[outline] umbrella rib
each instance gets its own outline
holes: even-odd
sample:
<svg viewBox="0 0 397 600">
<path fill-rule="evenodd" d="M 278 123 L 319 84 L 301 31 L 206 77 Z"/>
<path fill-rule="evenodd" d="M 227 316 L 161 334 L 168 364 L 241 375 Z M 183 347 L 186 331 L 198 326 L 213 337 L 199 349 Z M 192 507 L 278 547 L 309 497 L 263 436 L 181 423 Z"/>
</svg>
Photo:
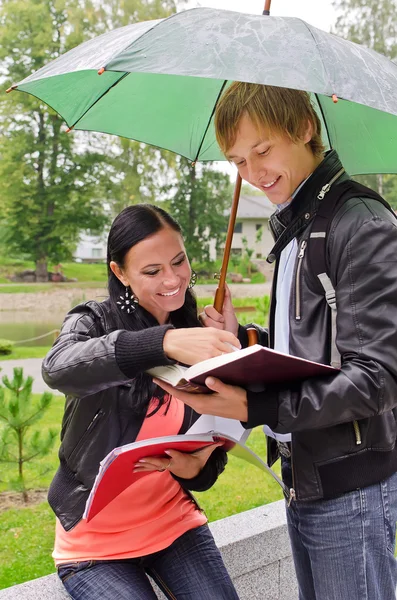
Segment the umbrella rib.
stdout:
<svg viewBox="0 0 397 600">
<path fill-rule="evenodd" d="M 209 128 L 216 109 L 216 107 L 226 85 L 228 80 L 224 80 L 224 81 L 221 87 L 215 102 L 209 119 L 203 135 L 200 144 L 193 162 L 195 162 L 198 160 L 203 144 Z"/>
<path fill-rule="evenodd" d="M 306 23 L 303 19 L 299 19 L 304 25 L 309 32 L 314 42 L 316 47 L 324 69 L 327 75 L 328 83 L 331 89 L 331 91 L 334 87 L 332 83 L 330 75 L 323 59 L 322 52 L 321 52 L 319 44 L 315 36 L 308 23 Z"/>
<path fill-rule="evenodd" d="M 122 80 L 128 75 L 130 74 L 128 71 L 127 73 L 123 73 L 119 79 L 118 79 L 99 96 L 95 101 L 95 102 L 90 105 L 83 114 L 79 116 L 79 117 L 70 127 L 70 129 L 73 129 L 79 122 L 104 96 L 114 87 Z"/>
</svg>

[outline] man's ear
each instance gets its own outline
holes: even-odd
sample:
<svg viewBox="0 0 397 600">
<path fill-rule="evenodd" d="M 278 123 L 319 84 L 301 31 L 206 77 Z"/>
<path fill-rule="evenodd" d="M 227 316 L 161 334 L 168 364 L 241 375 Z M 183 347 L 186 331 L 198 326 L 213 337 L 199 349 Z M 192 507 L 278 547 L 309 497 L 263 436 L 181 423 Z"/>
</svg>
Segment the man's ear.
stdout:
<svg viewBox="0 0 397 600">
<path fill-rule="evenodd" d="M 313 136 L 313 125 L 311 121 L 309 119 L 307 122 L 307 125 L 303 132 L 302 138 L 301 138 L 304 143 L 306 144 L 310 142 Z"/>
<path fill-rule="evenodd" d="M 110 268 L 114 274 L 121 282 L 124 286 L 128 287 L 129 283 L 125 276 L 124 276 L 123 272 L 119 266 L 115 261 L 111 261 L 109 264 Z"/>
</svg>

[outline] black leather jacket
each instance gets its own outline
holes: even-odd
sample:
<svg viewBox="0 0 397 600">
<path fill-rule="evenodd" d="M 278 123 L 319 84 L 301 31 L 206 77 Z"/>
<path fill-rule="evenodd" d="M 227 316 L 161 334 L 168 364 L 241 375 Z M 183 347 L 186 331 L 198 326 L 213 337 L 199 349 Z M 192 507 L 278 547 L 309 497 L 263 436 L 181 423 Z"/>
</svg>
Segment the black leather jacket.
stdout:
<svg viewBox="0 0 397 600">
<path fill-rule="evenodd" d="M 324 378 L 314 378 L 292 385 L 269 385 L 263 393 L 248 392 L 248 427 L 265 423 L 278 433 L 292 432 L 291 453 L 293 484 L 297 500 L 310 500 L 333 497 L 349 491 L 376 483 L 397 471 L 396 423 L 397 391 L 397 222 L 392 213 L 377 200 L 353 198 L 341 206 L 331 224 L 327 246 L 331 280 L 336 290 L 337 314 L 337 345 L 342 361 L 340 373 Z M 292 203 L 277 215 L 272 227 L 276 237 L 275 259 L 293 237 L 297 236 L 299 252 L 296 261 L 290 297 L 290 352 L 294 355 L 328 364 L 330 360 L 330 311 L 323 293 L 313 280 L 300 242 L 308 238 L 311 223 L 319 202 L 317 196 L 322 188 L 342 168 L 336 152 L 332 150 L 300 190 Z M 273 346 L 276 299 L 273 295 L 268 331 L 261 330 L 261 344 Z M 271 465 L 279 456 L 276 441 L 268 438 L 268 460 Z M 277 263 L 273 287 L 277 286 Z M 335 185 L 348 177 L 343 174 Z"/>
<path fill-rule="evenodd" d="M 49 489 L 48 501 L 67 532 L 78 523 L 82 516 L 89 493 L 92 487 L 102 459 L 115 447 L 135 441 L 145 416 L 137 416 L 131 408 L 134 386 L 133 377 L 147 368 L 172 362 L 165 355 L 163 349 L 163 337 L 170 325 L 155 327 L 138 331 L 117 330 L 108 299 L 101 303 L 90 302 L 77 306 L 67 315 L 60 334 L 53 347 L 44 360 L 42 370 L 44 380 L 52 388 L 65 393 L 66 401 L 61 433 L 61 444 L 59 452 L 60 465 Z M 185 480 L 175 477 L 185 490 L 202 491 L 212 486 L 224 468 L 227 460 L 226 453 L 217 447 L 199 475 L 195 479 Z M 185 433 L 200 415 L 185 405 L 184 419 L 179 433 Z"/>
</svg>

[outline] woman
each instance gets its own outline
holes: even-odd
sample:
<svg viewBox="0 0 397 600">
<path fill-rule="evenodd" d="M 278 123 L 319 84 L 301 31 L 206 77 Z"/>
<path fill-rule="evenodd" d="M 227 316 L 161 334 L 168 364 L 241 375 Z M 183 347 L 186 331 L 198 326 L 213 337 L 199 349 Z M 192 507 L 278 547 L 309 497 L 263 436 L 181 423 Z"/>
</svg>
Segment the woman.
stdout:
<svg viewBox="0 0 397 600">
<path fill-rule="evenodd" d="M 151 472 L 121 494 L 88 523 L 82 519 L 85 504 L 99 468 L 100 461 L 115 447 L 138 440 L 185 432 L 199 416 L 178 400 L 164 393 L 145 372 L 149 368 L 178 361 L 188 365 L 232 350 L 229 344 L 240 346 L 237 338 L 229 332 L 200 327 L 195 299 L 190 289 L 194 279 L 186 254 L 179 225 L 162 209 L 146 204 L 126 207 L 113 222 L 108 239 L 109 298 L 102 302 L 90 302 L 77 306 L 67 315 L 59 337 L 43 362 L 43 376 L 48 385 L 66 394 L 66 405 L 61 432 L 60 465 L 49 490 L 49 502 L 57 517 L 54 556 L 60 578 L 73 599 L 147 600 L 156 598 L 147 574 L 151 575 L 168 598 L 180 600 L 232 600 L 238 598 L 207 525 L 207 520 L 188 490 L 202 491 L 213 485 L 226 463 L 226 453 L 216 444 L 192 455 L 171 451 L 166 459 L 149 457 L 135 465 L 134 470 Z"/>
</svg>

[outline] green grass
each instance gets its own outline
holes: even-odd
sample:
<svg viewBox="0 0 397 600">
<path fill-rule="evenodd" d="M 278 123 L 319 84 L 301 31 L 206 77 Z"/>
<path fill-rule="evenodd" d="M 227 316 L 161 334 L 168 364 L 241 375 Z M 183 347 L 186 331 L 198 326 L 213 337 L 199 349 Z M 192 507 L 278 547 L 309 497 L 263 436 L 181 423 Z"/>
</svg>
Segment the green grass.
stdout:
<svg viewBox="0 0 397 600">
<path fill-rule="evenodd" d="M 53 544 L 55 520 L 53 513 L 46 502 L 32 507 L 8 510 L 0 514 L 0 589 L 54 572 L 53 562 L 51 556 Z M 208 491 L 195 495 L 211 522 L 282 498 L 281 490 L 275 482 L 261 471 L 248 463 L 231 456 L 227 467 L 214 486 Z M 47 488 L 58 465 L 57 448 L 54 448 L 50 455 L 33 465 L 27 465 L 27 476 L 30 488 Z M 51 426 L 59 429 L 63 411 L 63 398 L 55 397 L 51 407 L 38 426 L 43 430 Z M 251 435 L 247 444 L 264 459 L 266 455 L 265 438 L 259 427 Z M 10 466 L 1 465 L 2 480 L 13 473 Z M 2 483 L 0 492 L 7 487 Z"/>
<path fill-rule="evenodd" d="M 241 325 L 245 325 L 249 323 L 255 323 L 262 326 L 267 326 L 269 307 L 270 301 L 269 296 L 260 297 L 233 298 L 233 305 L 237 308 L 242 309 L 247 306 L 250 309 L 254 307 L 255 311 L 250 310 L 246 312 L 240 309 L 237 313 L 237 317 L 238 321 Z M 197 303 L 200 312 L 206 305 L 213 305 L 213 298 L 207 297 L 197 298 Z"/>
<path fill-rule="evenodd" d="M 13 509 L 0 514 L 0 589 L 7 587 L 54 572 L 54 565 L 51 555 L 53 544 L 55 519 L 51 509 L 45 502 L 34 507 L 22 509 Z"/>
<path fill-rule="evenodd" d="M 0 362 L 4 360 L 11 360 L 31 358 L 44 358 L 44 357 L 50 349 L 50 346 L 28 346 L 30 347 L 22 346 L 14 346 L 11 354 L 5 355 L 0 355 Z"/>
<path fill-rule="evenodd" d="M 0 293 L 34 293 L 47 291 L 55 286 L 68 287 L 101 287 L 101 284 L 106 285 L 107 279 L 107 265 L 104 263 L 91 263 L 93 264 L 70 262 L 62 262 L 62 272 L 68 278 L 73 279 L 77 279 L 77 282 L 54 283 L 16 283 L 14 284 L 10 283 L 9 277 L 18 272 L 26 270 L 34 270 L 35 267 L 34 262 L 0 256 L 0 284 L 9 284 L 7 285 L 0 285 Z M 198 278 L 198 283 L 216 283 L 216 280 L 212 277 L 212 273 L 219 272 L 221 265 L 221 260 L 214 263 L 207 263 L 193 264 L 193 268 L 211 273 L 210 277 L 203 276 Z M 248 277 L 247 268 L 243 261 L 239 264 L 230 265 L 229 271 L 234 272 L 241 273 L 244 277 Z M 261 283 L 265 281 L 264 276 L 258 272 L 254 272 L 251 276 L 251 283 Z M 54 267 L 49 264 L 49 271 L 54 271 Z"/>
<path fill-rule="evenodd" d="M 16 284 L 12 283 L 0 283 L 0 294 L 36 293 L 43 292 L 50 292 L 54 290 L 74 288 L 83 289 L 101 288 L 106 289 L 106 281 L 100 282 L 96 281 L 53 283 L 20 283 Z"/>
</svg>

